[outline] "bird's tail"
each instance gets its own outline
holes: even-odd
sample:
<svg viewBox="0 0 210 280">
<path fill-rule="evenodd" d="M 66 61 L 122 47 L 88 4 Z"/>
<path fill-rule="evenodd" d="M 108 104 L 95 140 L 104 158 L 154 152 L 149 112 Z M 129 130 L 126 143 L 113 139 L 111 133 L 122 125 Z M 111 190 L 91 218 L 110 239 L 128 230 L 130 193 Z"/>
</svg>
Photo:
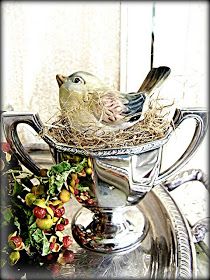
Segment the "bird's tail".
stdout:
<svg viewBox="0 0 210 280">
<path fill-rule="evenodd" d="M 145 92 L 146 94 L 150 94 L 156 90 L 158 88 L 159 88 L 169 75 L 171 71 L 171 70 L 169 67 L 165 66 L 161 66 L 157 68 L 152 68 L 147 75 L 145 79 L 139 89 L 138 92 Z"/>
</svg>

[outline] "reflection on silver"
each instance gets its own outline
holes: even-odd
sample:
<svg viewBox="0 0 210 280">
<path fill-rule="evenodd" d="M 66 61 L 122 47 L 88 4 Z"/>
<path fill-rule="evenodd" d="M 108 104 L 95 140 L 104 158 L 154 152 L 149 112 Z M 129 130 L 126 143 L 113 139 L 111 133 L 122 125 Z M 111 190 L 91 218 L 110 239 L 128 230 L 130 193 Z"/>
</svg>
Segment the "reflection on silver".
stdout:
<svg viewBox="0 0 210 280">
<path fill-rule="evenodd" d="M 129 207 L 134 207 L 146 216 L 149 225 L 145 236 L 138 246 L 130 250 L 115 254 L 106 252 L 102 254 L 88 249 L 82 248 L 76 243 L 73 244 L 73 250 L 75 254 L 75 259 L 73 263 L 63 266 L 58 277 L 62 279 L 129 279 L 135 278 L 138 279 L 196 279 L 196 255 L 188 224 L 175 203 L 167 191 L 162 186 L 158 185 L 150 192 L 146 196 L 138 205 Z M 80 208 L 79 204 L 75 201 L 71 201 L 70 209 L 68 218 L 71 220 Z M 91 215 L 89 210 L 86 208 L 86 216 Z M 88 226 L 88 220 L 85 225 Z"/>
<path fill-rule="evenodd" d="M 95 209 L 91 211 L 96 211 L 95 215 L 94 213 L 89 211 L 89 213 L 83 208 L 78 212 L 73 219 L 72 224 L 72 232 L 75 240 L 84 247 L 91 250 L 95 251 L 99 251 L 102 253 L 113 253 L 124 251 L 128 252 L 128 251 L 137 247 L 146 235 L 148 230 L 148 222 L 140 210 L 134 206 L 132 207 L 128 207 L 111 210 L 98 211 Z"/>
<path fill-rule="evenodd" d="M 158 176 L 160 167 L 161 155 L 162 148 L 159 148 L 154 150 L 143 153 L 138 155 L 114 156 L 111 158 L 101 158 L 99 157 L 93 158 L 93 163 L 94 171 L 93 180 L 97 186 L 95 190 L 99 207 L 106 207 L 113 208 L 121 206 L 137 204 L 153 186 L 155 180 Z M 110 198 L 104 199 L 104 192 L 109 193 Z M 119 206 L 119 200 L 122 203 Z M 117 199 L 113 200 L 114 196 Z"/>
</svg>

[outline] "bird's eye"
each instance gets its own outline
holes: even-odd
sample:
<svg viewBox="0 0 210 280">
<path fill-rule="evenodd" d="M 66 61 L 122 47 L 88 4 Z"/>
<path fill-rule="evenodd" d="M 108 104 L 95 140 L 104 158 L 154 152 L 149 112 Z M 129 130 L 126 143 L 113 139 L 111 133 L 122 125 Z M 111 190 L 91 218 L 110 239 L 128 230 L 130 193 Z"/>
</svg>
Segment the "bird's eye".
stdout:
<svg viewBox="0 0 210 280">
<path fill-rule="evenodd" d="M 77 77 L 73 78 L 73 83 L 80 84 L 78 83 L 83 83 L 83 81 L 80 77 Z"/>
</svg>

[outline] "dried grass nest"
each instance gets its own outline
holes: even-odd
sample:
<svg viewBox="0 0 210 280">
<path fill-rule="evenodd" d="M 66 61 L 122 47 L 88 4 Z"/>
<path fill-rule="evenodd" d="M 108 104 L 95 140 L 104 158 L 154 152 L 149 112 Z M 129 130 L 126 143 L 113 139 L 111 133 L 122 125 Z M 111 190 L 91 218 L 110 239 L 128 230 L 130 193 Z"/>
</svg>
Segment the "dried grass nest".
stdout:
<svg viewBox="0 0 210 280">
<path fill-rule="evenodd" d="M 173 104 L 167 105 L 161 105 L 158 101 L 160 100 L 156 99 L 149 102 L 148 109 L 144 114 L 144 119 L 131 127 L 126 129 L 114 132 L 107 132 L 99 136 L 95 133 L 82 133 L 75 129 L 70 123 L 67 118 L 59 113 L 56 117 L 56 120 L 52 123 L 45 126 L 44 133 L 48 135 L 55 140 L 60 143 L 62 143 L 79 148 L 88 149 L 98 149 L 123 147 L 134 146 L 147 143 L 155 140 L 163 138 L 168 130 L 172 123 L 167 117 L 170 113 L 170 108 Z M 167 109 L 169 108 L 167 113 Z"/>
</svg>

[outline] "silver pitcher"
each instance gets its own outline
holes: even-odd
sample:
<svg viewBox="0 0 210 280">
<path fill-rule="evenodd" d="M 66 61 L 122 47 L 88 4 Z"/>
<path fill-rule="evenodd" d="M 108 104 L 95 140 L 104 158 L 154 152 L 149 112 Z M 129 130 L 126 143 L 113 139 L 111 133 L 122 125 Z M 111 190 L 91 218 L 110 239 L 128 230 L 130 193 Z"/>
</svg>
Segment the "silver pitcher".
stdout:
<svg viewBox="0 0 210 280">
<path fill-rule="evenodd" d="M 113 253 L 131 250 L 137 247 L 146 236 L 149 224 L 146 216 L 137 205 L 154 186 L 163 182 L 176 174 L 190 159 L 201 143 L 207 130 L 208 115 L 206 110 L 198 108 L 188 108 L 184 109 L 176 109 L 173 119 L 173 125 L 168 130 L 164 138 L 136 146 L 104 149 L 92 149 L 86 150 L 57 142 L 48 135 L 43 133 L 44 126 L 40 119 L 38 114 L 17 112 L 3 113 L 2 118 L 3 126 L 6 138 L 11 145 L 13 150 L 17 155 L 22 164 L 35 174 L 39 175 L 40 169 L 26 152 L 19 138 L 17 131 L 17 125 L 23 123 L 30 125 L 43 139 L 48 144 L 53 157 L 56 163 L 58 163 L 73 155 L 78 155 L 81 157 L 89 157 L 92 163 L 93 169 L 92 177 L 93 183 L 91 192 L 94 194 L 94 203 L 88 205 L 85 201 L 81 201 L 82 206 L 72 220 L 72 233 L 77 243 L 81 246 L 96 252 L 105 253 Z M 196 123 L 195 132 L 189 145 L 183 154 L 173 165 L 163 172 L 160 172 L 162 155 L 162 151 L 174 130 L 185 120 L 191 118 L 195 119 Z"/>
</svg>

